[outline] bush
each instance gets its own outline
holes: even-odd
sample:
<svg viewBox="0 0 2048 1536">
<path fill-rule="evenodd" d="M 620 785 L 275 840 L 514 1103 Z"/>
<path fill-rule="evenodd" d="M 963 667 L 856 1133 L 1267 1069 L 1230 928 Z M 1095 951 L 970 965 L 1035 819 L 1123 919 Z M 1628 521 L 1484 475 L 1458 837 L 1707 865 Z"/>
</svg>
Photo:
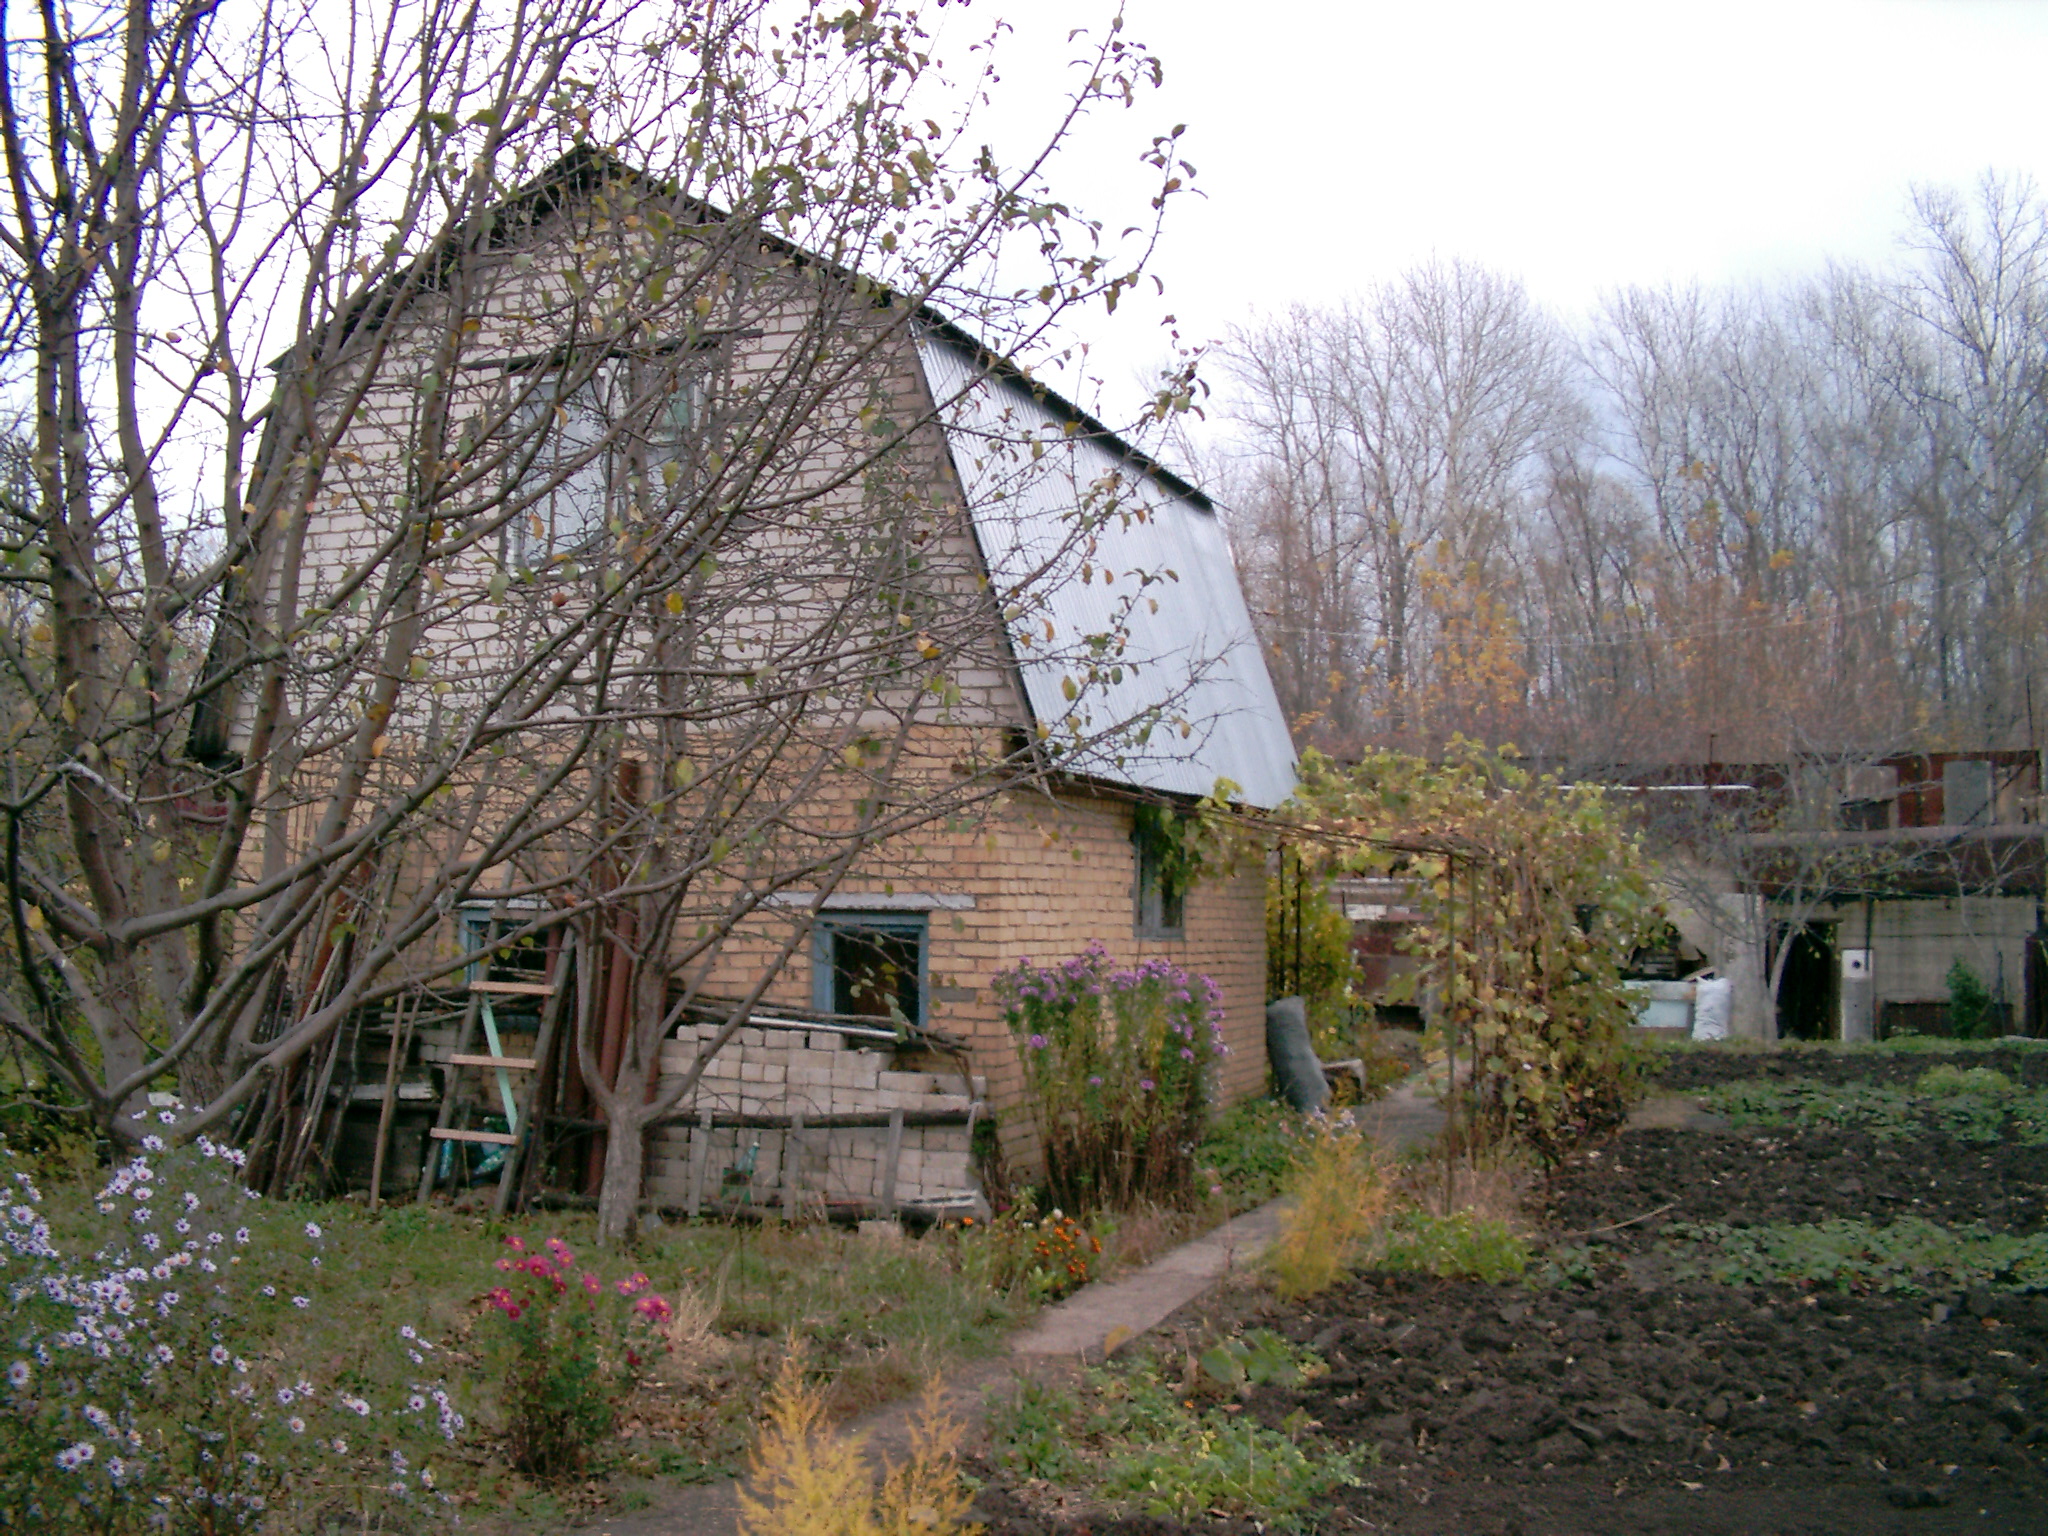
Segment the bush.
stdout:
<svg viewBox="0 0 2048 1536">
<path fill-rule="evenodd" d="M 608 1284 L 595 1272 L 578 1267 L 567 1244 L 554 1237 L 533 1252 L 516 1235 L 505 1240 L 517 1256 L 498 1259 L 496 1267 L 510 1278 L 487 1294 L 483 1304 L 505 1319 L 492 1345 L 499 1359 L 508 1450 L 514 1468 L 544 1480 L 560 1481 L 582 1476 L 617 1426 L 620 1408 L 641 1377 L 650 1354 L 661 1346 L 654 1330 L 671 1315 L 667 1302 L 647 1288 L 647 1276 L 639 1273 Z"/>
<path fill-rule="evenodd" d="M 1194 1198 L 1193 1155 L 1207 1119 L 1215 1063 L 1222 1053 L 1220 994 L 1214 983 L 1161 958 L 1119 969 L 1099 943 L 1083 953 L 1055 967 L 1037 968 L 1026 962 L 996 977 L 995 986 L 1022 1057 L 1026 1090 L 1038 1120 L 1045 1159 L 1044 1191 L 1051 1204 L 1084 1215 L 1103 1208 L 1127 1208 L 1146 1199 L 1183 1206 Z"/>
<path fill-rule="evenodd" d="M 1948 1020 L 1951 1033 L 1958 1038 L 1971 1039 L 1992 1037 L 2000 1032 L 2003 1021 L 1988 988 L 1965 960 L 1958 956 L 1953 961 L 1945 977 L 1949 997 Z"/>
<path fill-rule="evenodd" d="M 1941 1063 L 1927 1069 L 1916 1082 L 1916 1093 L 1937 1097 L 1951 1097 L 1961 1095 L 1982 1095 L 1999 1098 L 2009 1097 L 2018 1091 L 2018 1086 L 2011 1077 L 1993 1068 L 1984 1067 L 1964 1068 L 1948 1063 Z"/>
<path fill-rule="evenodd" d="M 1390 1190 L 1377 1150 L 1348 1115 L 1310 1117 L 1283 1187 L 1294 1203 L 1282 1216 L 1280 1233 L 1264 1260 L 1276 1290 L 1288 1300 L 1300 1299 L 1324 1291 L 1345 1272 L 1386 1211 Z"/>
<path fill-rule="evenodd" d="M 238 1531 L 321 1525 L 339 1517 L 367 1529 L 395 1505 L 441 1502 L 428 1457 L 463 1429 L 463 1418 L 437 1380 L 412 1380 L 403 1403 L 378 1407 L 357 1376 L 316 1382 L 287 1366 L 272 1341 L 314 1304 L 291 1284 L 297 1271 L 307 1291 L 321 1262 L 322 1228 L 304 1222 L 295 1252 L 265 1253 L 248 1214 L 254 1195 L 238 1182 L 241 1153 L 203 1139 L 173 1153 L 153 1134 L 141 1154 L 117 1167 L 94 1201 L 99 1247 L 85 1258 L 62 1252 L 40 1210 L 43 1198 L 27 1174 L 15 1173 L 10 1207 L 0 1215 L 10 1302 L 0 1398 L 0 1528 L 44 1532 Z M 425 1377 L 433 1346 L 407 1325 L 390 1342 Z"/>
<path fill-rule="evenodd" d="M 1327 871 L 1304 872 L 1297 858 L 1283 858 L 1266 883 L 1267 997 L 1302 996 L 1313 1043 L 1320 1057 L 1337 1060 L 1359 1055 L 1372 1009 L 1357 997 L 1358 969 L 1352 946 L 1352 924 L 1330 900 L 1330 880 Z"/>
</svg>

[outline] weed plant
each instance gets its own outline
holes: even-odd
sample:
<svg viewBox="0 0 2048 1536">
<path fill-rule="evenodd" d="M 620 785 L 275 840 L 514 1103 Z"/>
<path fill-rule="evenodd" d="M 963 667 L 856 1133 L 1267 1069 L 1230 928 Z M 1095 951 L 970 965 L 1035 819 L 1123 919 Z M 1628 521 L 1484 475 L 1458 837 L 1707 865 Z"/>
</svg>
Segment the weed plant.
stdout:
<svg viewBox="0 0 2048 1536">
<path fill-rule="evenodd" d="M 1197 1152 L 1198 1167 L 1209 1175 L 1209 1192 L 1233 1214 L 1265 1203 L 1279 1194 L 1294 1158 L 1302 1121 L 1302 1115 L 1276 1097 L 1243 1101 L 1215 1119 Z"/>
<path fill-rule="evenodd" d="M 1047 1202 L 1080 1215 L 1146 1202 L 1187 1206 L 1195 1200 L 1194 1153 L 1208 1119 L 1215 1065 L 1223 1054 L 1221 994 L 1211 978 L 1193 975 L 1163 957 L 1120 969 L 1099 943 L 1059 965 L 1041 968 L 1025 962 L 996 976 L 994 985 L 1021 1055 L 1026 1091 L 1041 1133 Z"/>
<path fill-rule="evenodd" d="M 1318 1294 L 1346 1273 L 1385 1214 L 1389 1200 L 1389 1180 L 1378 1149 L 1348 1114 L 1311 1116 L 1298 1139 L 1295 1159 L 1283 1184 L 1293 1203 L 1282 1215 L 1279 1236 L 1266 1255 L 1266 1266 L 1276 1291 L 1291 1301 Z"/>
<path fill-rule="evenodd" d="M 1313 1438 L 1304 1414 L 1275 1429 L 1214 1399 L 1204 1402 L 1195 1387 L 1167 1380 L 1155 1362 L 1140 1360 L 1087 1372 L 1073 1389 L 1027 1382 L 1013 1399 L 992 1411 L 990 1429 L 995 1456 L 1005 1467 L 1071 1493 L 1132 1506 L 1156 1518 L 1187 1520 L 1211 1514 L 1258 1520 L 1268 1530 L 1302 1530 L 1327 1494 L 1356 1480 L 1375 1460 L 1373 1447 L 1339 1449 Z M 1322 1363 L 1308 1352 L 1294 1352 L 1288 1365 L 1297 1378 L 1322 1371 Z"/>
<path fill-rule="evenodd" d="M 1505 1221 L 1462 1209 L 1443 1216 L 1412 1208 L 1395 1212 L 1379 1231 L 1371 1255 L 1376 1268 L 1425 1273 L 1442 1278 L 1468 1278 L 1495 1283 L 1521 1276 L 1529 1265 L 1529 1248 Z"/>
<path fill-rule="evenodd" d="M 2048 1233 L 2017 1235 L 1974 1226 L 1951 1229 L 1926 1219 L 1907 1217 L 1884 1225 L 1840 1217 L 1819 1223 L 1741 1227 L 1671 1222 L 1663 1234 L 1676 1253 L 1678 1272 L 1703 1275 L 1724 1283 L 1755 1285 L 1789 1283 L 1851 1291 L 1876 1291 L 1918 1295 L 1931 1291 L 1985 1287 L 2031 1292 L 2048 1286 Z"/>
<path fill-rule="evenodd" d="M 963 1428 L 940 1411 L 935 1383 L 928 1388 L 922 1415 L 912 1424 L 910 1456 L 904 1463 L 888 1465 L 878 1488 L 858 1439 L 837 1434 L 828 1429 L 825 1394 L 806 1377 L 804 1352 L 792 1342 L 769 1395 L 762 1429 L 749 1463 L 749 1481 L 740 1496 L 742 1536 L 963 1536 L 977 1528 L 965 1522 L 971 1495 L 961 1474 L 958 1455 Z"/>
</svg>

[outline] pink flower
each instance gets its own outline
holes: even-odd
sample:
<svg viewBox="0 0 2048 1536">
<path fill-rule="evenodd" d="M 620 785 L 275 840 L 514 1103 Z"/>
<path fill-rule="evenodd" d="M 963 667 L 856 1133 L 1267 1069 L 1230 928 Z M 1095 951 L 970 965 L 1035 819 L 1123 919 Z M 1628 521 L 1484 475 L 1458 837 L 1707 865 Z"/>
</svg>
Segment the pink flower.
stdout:
<svg viewBox="0 0 2048 1536">
<path fill-rule="evenodd" d="M 651 1321 L 658 1322 L 666 1321 L 672 1314 L 672 1310 L 667 1302 L 657 1295 L 650 1294 L 641 1298 L 635 1305 L 633 1310 Z"/>
<path fill-rule="evenodd" d="M 582 1277 L 583 1286 L 587 1293 L 594 1295 L 600 1292 L 601 1285 L 596 1275 L 585 1271 Z"/>
<path fill-rule="evenodd" d="M 508 1235 L 504 1240 L 504 1246 L 519 1251 L 524 1251 L 525 1247 L 522 1239 L 516 1235 Z"/>
</svg>

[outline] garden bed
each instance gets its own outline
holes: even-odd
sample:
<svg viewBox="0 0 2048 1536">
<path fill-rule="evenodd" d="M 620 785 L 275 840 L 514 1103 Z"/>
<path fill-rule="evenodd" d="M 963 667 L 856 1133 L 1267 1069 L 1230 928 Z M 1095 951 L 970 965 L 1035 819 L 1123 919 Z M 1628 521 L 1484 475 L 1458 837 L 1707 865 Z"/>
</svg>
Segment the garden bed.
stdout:
<svg viewBox="0 0 2048 1536">
<path fill-rule="evenodd" d="M 1909 1093 L 1936 1056 L 1800 1052 L 1744 1063 L 1771 1066 L 1770 1081 L 1891 1085 L 1905 1095 L 1905 1112 L 1879 1128 L 1757 1123 L 1718 1130 L 1636 1130 L 1575 1157 L 1542 1192 L 1536 1255 L 1524 1280 L 1496 1284 L 1371 1272 L 1297 1305 L 1251 1287 L 1196 1304 L 1157 1347 L 1158 1372 L 1173 1378 L 1218 1334 L 1265 1327 L 1318 1355 L 1327 1369 L 1303 1383 L 1250 1388 L 1235 1411 L 1325 1453 L 1376 1447 L 1377 1462 L 1317 1502 L 1309 1529 L 1433 1532 L 2036 1532 L 2048 1526 L 2048 1235 L 2048 1147 L 1946 1134 L 1945 1103 Z M 1211 1523 L 1144 1512 L 1142 1497 L 1105 1513 L 997 1463 L 981 1506 L 994 1536 L 1053 1529 L 1092 1533 L 1251 1530 L 1251 1510 Z M 1685 1052 L 1664 1076 L 1728 1082 L 1761 1075 L 1718 1071 L 1747 1053 Z M 2039 1057 L 1970 1051 L 1956 1058 L 2034 1084 Z"/>
</svg>

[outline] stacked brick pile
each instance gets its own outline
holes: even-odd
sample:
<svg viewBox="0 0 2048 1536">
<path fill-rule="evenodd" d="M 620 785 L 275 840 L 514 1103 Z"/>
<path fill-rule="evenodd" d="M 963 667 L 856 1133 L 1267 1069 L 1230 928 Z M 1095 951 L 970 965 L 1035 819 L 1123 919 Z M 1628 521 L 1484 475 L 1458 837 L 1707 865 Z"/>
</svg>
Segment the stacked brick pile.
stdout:
<svg viewBox="0 0 2048 1536">
<path fill-rule="evenodd" d="M 971 1097 L 959 1073 L 892 1070 L 894 1052 L 828 1031 L 767 1025 L 745 1027 L 715 1056 L 692 1096 L 678 1105 L 677 1114 L 786 1116 L 885 1115 L 891 1111 L 965 1114 L 986 1089 L 976 1077 Z M 679 1209 L 688 1205 L 695 1137 L 707 1138 L 703 1198 L 782 1208 L 785 1168 L 795 1161 L 799 1204 L 814 1210 L 820 1203 L 879 1202 L 884 1193 L 888 1128 L 821 1129 L 713 1128 L 676 1124 L 655 1131 L 648 1142 L 648 1197 L 657 1204 Z M 898 1203 L 958 1196 L 974 1190 L 967 1124 L 903 1128 L 894 1191 Z M 664 1047 L 661 1063 L 665 1086 L 688 1069 L 716 1026 L 683 1025 Z M 754 1147 L 752 1169 L 742 1182 L 739 1171 Z"/>
</svg>

